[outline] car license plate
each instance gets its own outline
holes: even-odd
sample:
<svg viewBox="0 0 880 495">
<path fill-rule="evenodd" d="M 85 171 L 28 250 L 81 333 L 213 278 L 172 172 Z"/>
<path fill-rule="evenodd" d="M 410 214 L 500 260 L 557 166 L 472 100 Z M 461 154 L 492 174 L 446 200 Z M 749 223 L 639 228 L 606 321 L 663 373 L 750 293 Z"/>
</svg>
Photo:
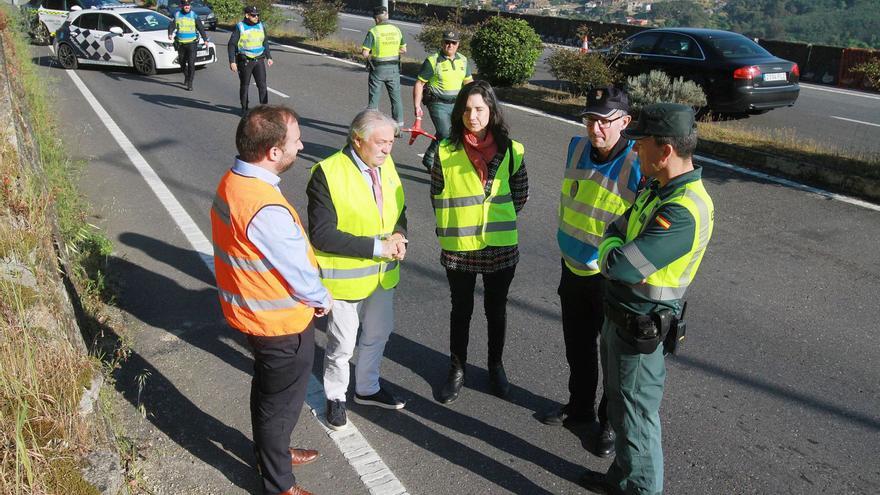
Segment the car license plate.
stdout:
<svg viewBox="0 0 880 495">
<path fill-rule="evenodd" d="M 787 77 L 786 73 L 765 73 L 763 76 L 764 81 L 786 81 Z"/>
<path fill-rule="evenodd" d="M 198 51 L 197 54 L 198 57 L 201 57 L 208 56 L 209 52 L 207 51 Z"/>
</svg>

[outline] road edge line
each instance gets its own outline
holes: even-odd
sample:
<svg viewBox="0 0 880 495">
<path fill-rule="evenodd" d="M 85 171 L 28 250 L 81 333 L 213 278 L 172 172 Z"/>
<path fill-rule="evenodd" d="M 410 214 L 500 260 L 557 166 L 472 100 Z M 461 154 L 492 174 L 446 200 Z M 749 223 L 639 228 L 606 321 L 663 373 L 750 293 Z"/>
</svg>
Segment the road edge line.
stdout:
<svg viewBox="0 0 880 495">
<path fill-rule="evenodd" d="M 84 83 L 73 70 L 64 70 L 68 75 L 120 147 L 135 167 L 205 265 L 214 274 L 213 245 L 201 231 L 173 194 Z M 348 463 L 355 471 L 371 494 L 378 495 L 409 495 L 403 485 L 350 420 L 348 428 L 342 431 L 333 431 L 320 419 L 325 416 L 324 389 L 314 374 L 310 373 L 306 402 L 315 418 L 343 455 Z"/>
</svg>

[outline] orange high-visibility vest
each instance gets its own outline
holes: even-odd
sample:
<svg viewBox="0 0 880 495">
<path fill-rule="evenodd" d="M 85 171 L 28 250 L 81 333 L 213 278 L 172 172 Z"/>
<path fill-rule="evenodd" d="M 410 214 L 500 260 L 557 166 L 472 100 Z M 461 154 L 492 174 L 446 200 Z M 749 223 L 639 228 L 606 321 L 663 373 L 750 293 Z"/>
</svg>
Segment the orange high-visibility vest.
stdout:
<svg viewBox="0 0 880 495">
<path fill-rule="evenodd" d="M 247 237 L 247 227 L 255 215 L 265 206 L 272 205 L 286 207 L 305 236 L 305 230 L 297 213 L 278 190 L 262 180 L 238 175 L 229 171 L 220 181 L 211 210 L 212 238 L 214 246 L 215 273 L 219 298 L 223 313 L 229 325 L 245 333 L 260 336 L 276 336 L 300 333 L 308 328 L 314 316 L 314 309 L 302 303 L 293 297 L 296 292 Z M 317 263 L 310 243 L 307 252 L 310 263 L 317 268 Z"/>
</svg>

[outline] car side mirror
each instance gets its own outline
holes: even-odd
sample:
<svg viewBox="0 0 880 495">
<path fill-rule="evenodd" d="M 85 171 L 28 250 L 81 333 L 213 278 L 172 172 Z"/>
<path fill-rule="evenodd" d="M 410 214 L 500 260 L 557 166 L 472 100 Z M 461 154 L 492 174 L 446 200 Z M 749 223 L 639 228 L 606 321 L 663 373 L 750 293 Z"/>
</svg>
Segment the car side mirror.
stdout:
<svg viewBox="0 0 880 495">
<path fill-rule="evenodd" d="M 70 7 L 70 11 L 72 12 L 81 11 L 83 7 L 76 5 Z"/>
<path fill-rule="evenodd" d="M 114 26 L 109 29 L 109 31 L 110 33 L 118 35 L 122 35 L 123 34 L 123 30 L 121 27 L 117 26 Z"/>
</svg>

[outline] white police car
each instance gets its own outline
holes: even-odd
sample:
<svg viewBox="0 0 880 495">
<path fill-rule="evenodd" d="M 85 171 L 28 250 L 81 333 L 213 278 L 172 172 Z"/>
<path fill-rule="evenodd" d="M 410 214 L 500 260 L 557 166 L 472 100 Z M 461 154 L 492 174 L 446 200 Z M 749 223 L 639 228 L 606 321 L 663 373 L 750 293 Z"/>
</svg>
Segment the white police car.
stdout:
<svg viewBox="0 0 880 495">
<path fill-rule="evenodd" d="M 66 69 L 75 69 L 80 63 L 132 67 L 142 74 L 151 75 L 162 69 L 179 69 L 178 55 L 167 33 L 171 19 L 154 11 L 142 8 L 123 7 L 75 11 L 57 32 L 54 43 L 55 55 L 60 65 Z M 195 65 L 202 66 L 216 61 L 216 48 L 214 42 L 205 43 L 200 40 Z"/>
</svg>

